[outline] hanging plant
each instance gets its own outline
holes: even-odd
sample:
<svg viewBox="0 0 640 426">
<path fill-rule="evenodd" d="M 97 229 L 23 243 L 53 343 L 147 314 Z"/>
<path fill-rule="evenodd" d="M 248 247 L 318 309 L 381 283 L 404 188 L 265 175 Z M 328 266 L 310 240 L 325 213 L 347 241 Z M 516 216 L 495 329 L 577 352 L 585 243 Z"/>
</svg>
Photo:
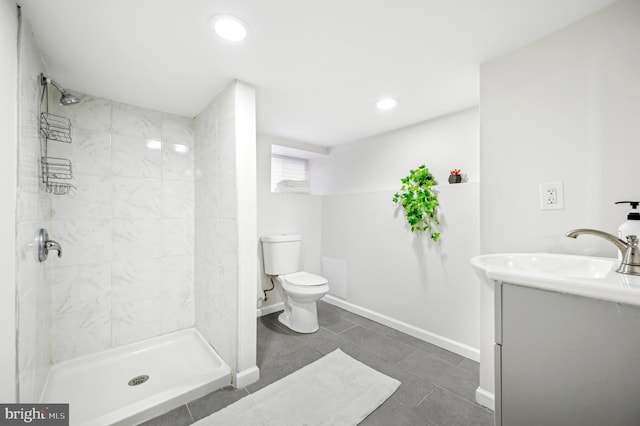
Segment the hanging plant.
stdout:
<svg viewBox="0 0 640 426">
<path fill-rule="evenodd" d="M 408 223 L 412 232 L 429 231 L 431 239 L 435 242 L 440 236 L 440 232 L 434 232 L 433 226 L 439 224 L 437 217 L 438 198 L 432 187 L 438 183 L 425 165 L 421 165 L 416 170 L 411 170 L 408 176 L 401 179 L 402 185 L 401 190 L 393 195 L 393 202 L 402 206 Z"/>
</svg>

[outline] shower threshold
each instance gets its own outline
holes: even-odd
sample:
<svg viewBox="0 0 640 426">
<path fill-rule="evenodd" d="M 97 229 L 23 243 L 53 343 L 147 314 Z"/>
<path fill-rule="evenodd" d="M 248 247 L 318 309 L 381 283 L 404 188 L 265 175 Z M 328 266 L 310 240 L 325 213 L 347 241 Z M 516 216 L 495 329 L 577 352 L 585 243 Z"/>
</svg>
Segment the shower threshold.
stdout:
<svg viewBox="0 0 640 426">
<path fill-rule="evenodd" d="M 62 362 L 53 366 L 50 370 L 41 398 L 41 403 L 69 403 L 70 426 L 133 425 L 152 418 L 187 402 L 228 385 L 231 381 L 230 369 L 194 327 L 151 339 Z"/>
</svg>

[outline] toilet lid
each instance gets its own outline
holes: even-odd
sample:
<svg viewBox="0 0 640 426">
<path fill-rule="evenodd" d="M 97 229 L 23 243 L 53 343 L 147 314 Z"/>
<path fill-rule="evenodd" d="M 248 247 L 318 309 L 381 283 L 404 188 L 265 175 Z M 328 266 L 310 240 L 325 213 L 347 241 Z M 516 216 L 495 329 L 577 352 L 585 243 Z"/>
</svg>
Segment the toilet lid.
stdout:
<svg viewBox="0 0 640 426">
<path fill-rule="evenodd" d="M 305 272 L 298 272 L 286 275 L 285 274 L 284 278 L 287 284 L 295 286 L 307 287 L 314 286 L 318 286 L 323 285 L 328 283 L 327 279 L 323 277 L 309 273 Z"/>
</svg>

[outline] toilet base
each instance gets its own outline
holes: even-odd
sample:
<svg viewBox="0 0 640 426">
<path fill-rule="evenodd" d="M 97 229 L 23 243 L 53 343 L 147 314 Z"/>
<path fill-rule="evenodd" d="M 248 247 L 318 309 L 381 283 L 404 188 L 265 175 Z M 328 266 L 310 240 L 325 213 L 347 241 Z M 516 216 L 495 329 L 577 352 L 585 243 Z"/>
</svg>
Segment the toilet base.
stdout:
<svg viewBox="0 0 640 426">
<path fill-rule="evenodd" d="M 295 332 L 307 334 L 313 333 L 319 330 L 319 326 L 317 317 L 316 302 L 306 303 L 301 303 L 296 306 L 287 301 L 285 304 L 285 310 L 278 317 L 279 322 Z"/>
</svg>

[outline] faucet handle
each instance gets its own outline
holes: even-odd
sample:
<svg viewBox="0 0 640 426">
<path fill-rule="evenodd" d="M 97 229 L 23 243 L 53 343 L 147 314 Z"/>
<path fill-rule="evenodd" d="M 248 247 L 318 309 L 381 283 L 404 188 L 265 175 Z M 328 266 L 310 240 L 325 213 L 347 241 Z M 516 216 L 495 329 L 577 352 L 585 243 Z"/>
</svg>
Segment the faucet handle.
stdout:
<svg viewBox="0 0 640 426">
<path fill-rule="evenodd" d="M 47 240 L 46 242 L 45 240 L 45 247 L 47 251 L 54 250 L 58 252 L 58 257 L 61 258 L 62 256 L 62 249 L 60 245 L 60 244 L 55 241 L 51 240 Z"/>
<path fill-rule="evenodd" d="M 54 250 L 58 252 L 57 254 L 59 258 L 62 257 L 62 249 L 59 243 L 55 242 L 57 241 L 50 240 L 46 229 L 43 228 L 39 230 L 37 240 L 38 254 L 38 258 L 41 263 L 47 260 L 48 254 L 50 250 Z"/>
<path fill-rule="evenodd" d="M 623 254 L 623 259 L 617 271 L 625 274 L 636 275 L 640 275 L 640 249 L 638 248 L 638 244 L 639 240 L 637 235 L 633 235 L 626 236 L 627 244 L 627 250 Z"/>
</svg>

